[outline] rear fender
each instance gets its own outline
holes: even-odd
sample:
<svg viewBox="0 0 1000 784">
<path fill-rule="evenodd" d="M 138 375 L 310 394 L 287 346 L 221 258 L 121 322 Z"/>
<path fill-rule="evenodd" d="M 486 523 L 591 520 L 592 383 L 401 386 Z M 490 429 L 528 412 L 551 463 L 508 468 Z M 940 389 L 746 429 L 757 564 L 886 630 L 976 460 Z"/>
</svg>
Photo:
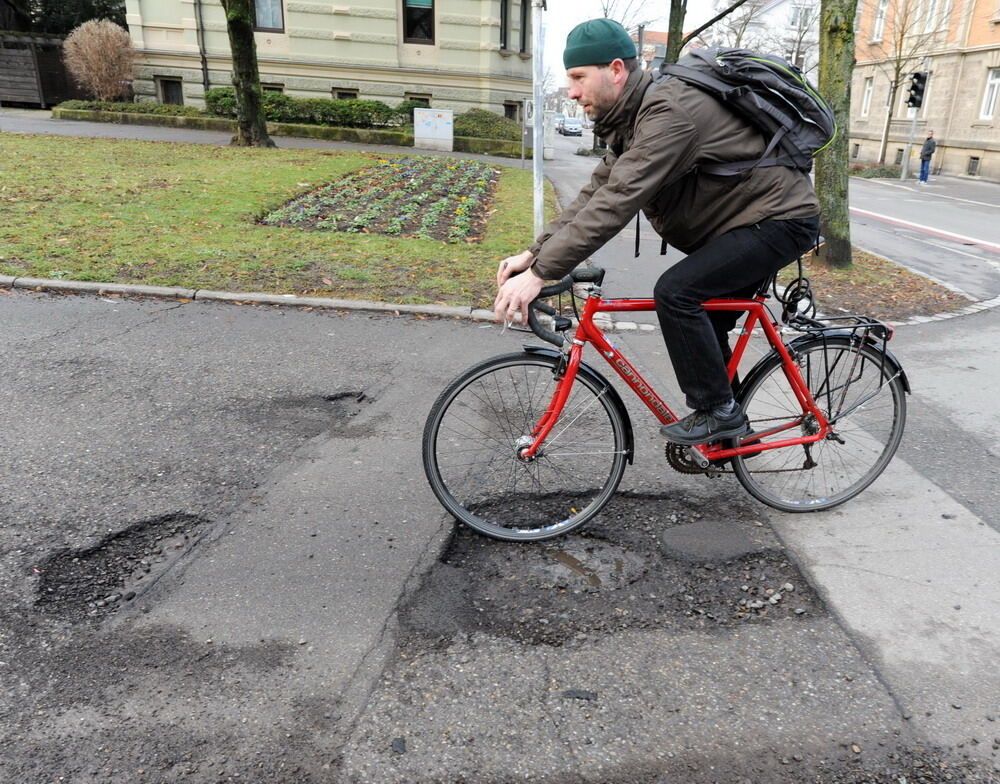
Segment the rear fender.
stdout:
<svg viewBox="0 0 1000 784">
<path fill-rule="evenodd" d="M 887 363 L 890 367 L 893 375 L 898 375 L 906 393 L 910 395 L 911 389 L 907 376 L 900 362 L 887 347 L 883 347 L 881 341 L 869 338 L 868 342 L 872 345 L 883 350 Z M 741 384 L 741 388 L 747 387 L 763 370 L 766 365 L 773 357 L 778 357 L 777 353 L 773 349 L 765 355 L 753 367 Z M 804 334 L 788 342 L 788 346 L 793 350 L 802 348 L 807 344 L 814 341 L 820 342 L 824 338 L 815 334 Z M 841 338 L 849 340 L 856 336 L 850 331 L 838 332 L 827 333 L 826 338 Z"/>
</svg>

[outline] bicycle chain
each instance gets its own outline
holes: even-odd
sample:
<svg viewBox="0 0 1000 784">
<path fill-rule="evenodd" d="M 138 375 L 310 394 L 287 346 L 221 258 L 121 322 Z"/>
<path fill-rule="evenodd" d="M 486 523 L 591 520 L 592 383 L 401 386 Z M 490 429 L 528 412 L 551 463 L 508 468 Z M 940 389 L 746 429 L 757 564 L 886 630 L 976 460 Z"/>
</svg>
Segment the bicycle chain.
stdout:
<svg viewBox="0 0 1000 784">
<path fill-rule="evenodd" d="M 665 446 L 665 454 L 668 464 L 676 471 L 683 474 L 696 475 L 702 474 L 714 478 L 724 474 L 732 474 L 735 472 L 730 468 L 725 468 L 714 464 L 704 469 L 695 464 L 691 459 L 688 452 L 689 447 L 668 442 Z M 813 468 L 816 464 L 808 465 L 811 460 L 811 454 L 804 465 L 796 468 L 779 468 L 751 470 L 751 473 L 775 473 L 796 472 Z"/>
</svg>

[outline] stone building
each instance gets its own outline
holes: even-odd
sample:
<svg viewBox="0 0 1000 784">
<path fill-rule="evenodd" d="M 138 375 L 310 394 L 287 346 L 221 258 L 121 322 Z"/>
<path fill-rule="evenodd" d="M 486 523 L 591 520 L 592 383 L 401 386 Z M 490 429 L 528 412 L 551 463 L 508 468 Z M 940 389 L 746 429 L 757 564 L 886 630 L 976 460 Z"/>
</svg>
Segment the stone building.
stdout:
<svg viewBox="0 0 1000 784">
<path fill-rule="evenodd" d="M 1000 181 L 1000 5 L 997 0 L 873 0 L 859 4 L 856 38 L 856 67 L 853 75 L 850 141 L 851 159 L 869 165 L 878 162 L 884 149 L 884 163 L 902 163 L 912 133 L 915 142 L 910 155 L 911 172 L 915 167 L 920 145 L 932 130 L 939 145 L 932 161 L 932 172 Z M 912 110 L 905 105 L 913 72 L 927 72 L 928 78 L 921 108 Z"/>
<path fill-rule="evenodd" d="M 377 99 L 394 106 L 406 99 L 416 99 L 434 107 L 462 111 L 477 106 L 520 120 L 524 101 L 531 98 L 531 0 L 368 0 L 362 5 L 311 2 L 307 0 L 255 0 L 256 40 L 262 87 L 300 97 Z M 223 8 L 218 0 L 126 0 L 127 21 L 138 55 L 134 88 L 138 100 L 201 105 L 207 88 L 231 85 L 231 60 Z"/>
</svg>

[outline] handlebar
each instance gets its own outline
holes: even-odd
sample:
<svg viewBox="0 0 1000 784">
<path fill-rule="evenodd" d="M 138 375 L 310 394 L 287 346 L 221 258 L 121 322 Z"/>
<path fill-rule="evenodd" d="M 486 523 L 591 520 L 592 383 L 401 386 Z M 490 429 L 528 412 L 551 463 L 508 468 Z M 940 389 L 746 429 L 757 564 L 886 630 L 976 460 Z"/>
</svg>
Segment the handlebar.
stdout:
<svg viewBox="0 0 1000 784">
<path fill-rule="evenodd" d="M 576 269 L 556 283 L 542 288 L 539 293 L 538 298 L 531 302 L 528 309 L 528 325 L 534 334 L 543 340 L 560 348 L 565 343 L 565 338 L 557 332 L 548 329 L 542 325 L 537 315 L 536 310 L 558 319 L 555 308 L 540 300 L 569 291 L 575 283 L 592 283 L 601 286 L 605 273 L 603 268 L 594 267 L 587 269 Z"/>
</svg>

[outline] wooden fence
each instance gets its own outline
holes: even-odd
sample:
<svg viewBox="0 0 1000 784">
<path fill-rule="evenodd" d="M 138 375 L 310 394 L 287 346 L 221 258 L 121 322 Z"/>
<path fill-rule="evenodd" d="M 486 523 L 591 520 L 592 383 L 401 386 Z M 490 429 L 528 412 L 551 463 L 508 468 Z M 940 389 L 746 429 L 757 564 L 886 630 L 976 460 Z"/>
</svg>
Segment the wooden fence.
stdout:
<svg viewBox="0 0 1000 784">
<path fill-rule="evenodd" d="M 84 97 L 72 82 L 62 61 L 62 38 L 24 34 L 0 33 L 0 102 L 39 105 L 42 109 L 71 98 Z"/>
</svg>

